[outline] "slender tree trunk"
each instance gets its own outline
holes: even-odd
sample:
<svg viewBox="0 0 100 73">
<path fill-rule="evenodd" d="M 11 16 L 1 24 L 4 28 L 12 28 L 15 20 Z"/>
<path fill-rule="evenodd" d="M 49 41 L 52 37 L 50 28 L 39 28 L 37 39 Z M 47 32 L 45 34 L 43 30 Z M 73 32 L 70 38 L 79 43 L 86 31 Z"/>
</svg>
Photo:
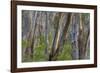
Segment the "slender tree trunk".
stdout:
<svg viewBox="0 0 100 73">
<path fill-rule="evenodd" d="M 78 37 L 77 39 L 78 35 L 78 33 L 79 29 L 78 31 L 79 21 L 79 14 L 74 13 L 76 14 L 74 14 L 73 12 L 72 17 L 72 21 L 71 25 L 72 25 L 71 31 L 71 35 L 72 47 L 72 59 L 75 60 L 79 59 L 79 55 L 78 42 Z"/>
<path fill-rule="evenodd" d="M 78 42 L 79 46 L 78 44 L 79 50 L 79 59 L 82 59 L 83 55 L 83 46 L 82 39 L 83 41 L 82 37 L 83 39 L 82 35 L 83 37 L 83 26 L 82 19 L 82 15 L 80 13 L 80 18 L 79 31 L 79 37 Z"/>
<path fill-rule="evenodd" d="M 56 31 L 55 29 L 55 34 L 52 46 L 51 51 L 49 57 L 49 61 L 52 61 L 53 59 L 53 55 L 54 57 L 55 50 L 57 47 L 58 40 L 59 36 L 59 31 L 58 33 L 59 29 L 59 20 L 61 16 L 60 12 L 58 15 L 57 13 L 54 20 L 55 24 L 54 22 L 55 27 Z"/>
<path fill-rule="evenodd" d="M 35 37 L 36 33 L 37 25 L 39 24 L 36 23 L 37 19 L 37 13 L 38 15 L 37 11 L 35 14 L 34 23 L 34 30 L 32 31 L 33 35 L 32 33 L 33 36 L 32 39 L 31 46 L 30 46 L 32 50 L 31 51 L 32 55 L 31 53 L 31 58 L 33 58 L 34 50 L 35 43 L 34 45 L 35 41 L 36 35 Z"/>
<path fill-rule="evenodd" d="M 35 12 L 34 22 L 32 16 L 33 16 L 32 12 L 29 13 L 30 21 L 30 27 L 28 39 L 28 44 L 26 48 L 26 53 L 28 53 L 30 59 L 33 59 L 33 50 L 34 52 L 33 48 L 34 44 L 35 32 L 37 24 L 36 23 L 37 16 L 37 12 Z M 34 25 L 34 29 L 33 31 L 33 27 Z"/>
<path fill-rule="evenodd" d="M 89 59 L 90 57 L 90 36 L 89 34 L 87 42 L 86 45 L 87 43 L 86 47 L 85 58 L 85 59 Z"/>
<path fill-rule="evenodd" d="M 64 39 L 66 38 L 66 35 L 67 35 L 67 30 L 68 30 L 68 27 L 71 21 L 71 13 L 68 13 L 68 16 L 66 21 L 66 23 L 62 32 L 62 35 L 60 39 L 60 34 L 61 34 L 60 29 L 61 29 L 61 25 L 60 22 L 59 22 L 60 27 L 58 27 L 56 33 L 57 36 L 54 38 L 54 41 L 56 39 L 56 42 L 55 43 L 57 44 L 55 45 L 55 51 L 51 51 L 54 52 L 52 57 L 50 58 L 51 60 L 57 60 L 57 57 L 59 54 L 61 50 L 61 49 L 64 49 L 62 47 L 64 44 L 65 41 Z M 60 43 L 60 42 L 63 42 L 63 43 Z M 61 18 L 61 17 L 60 18 Z M 59 20 L 60 21 L 60 20 Z"/>
<path fill-rule="evenodd" d="M 82 14 L 80 14 L 80 19 L 79 32 L 79 43 L 78 41 L 79 47 L 79 59 L 84 59 L 84 55 L 85 55 L 84 50 L 85 46 L 84 48 L 85 44 L 84 46 L 85 39 L 83 38 L 85 38 L 84 33 L 84 29 L 83 25 Z"/>
<path fill-rule="evenodd" d="M 28 58 L 30 58 L 32 54 L 32 49 L 30 47 L 32 36 L 32 29 L 33 25 L 32 20 L 32 12 L 29 12 L 29 17 L 28 15 L 29 20 L 29 24 L 30 26 L 28 34 L 27 43 L 26 51 L 25 52 L 28 56 Z"/>
<path fill-rule="evenodd" d="M 48 38 L 49 32 L 49 26 L 48 28 L 49 22 L 49 13 L 45 12 L 45 17 L 46 15 L 45 22 L 46 22 L 45 25 L 45 43 L 46 45 L 45 50 L 46 58 L 48 58 L 49 52 L 49 42 Z"/>
<path fill-rule="evenodd" d="M 89 51 L 88 53 L 89 47 L 88 48 L 89 39 L 89 30 L 86 36 L 86 39 L 84 43 L 84 54 L 83 58 L 86 59 L 88 55 Z"/>
<path fill-rule="evenodd" d="M 89 30 L 88 28 L 87 35 L 84 31 L 85 28 L 83 26 L 82 14 L 80 14 L 80 19 L 79 32 L 79 43 L 78 41 L 79 45 L 79 59 L 86 59 L 87 47 L 87 45 L 89 37 Z M 84 25 L 85 27 L 85 24 Z"/>
<path fill-rule="evenodd" d="M 67 34 L 68 28 L 71 22 L 71 18 L 72 14 L 70 13 L 67 14 L 67 19 L 64 27 L 62 33 L 61 38 L 59 40 L 57 48 L 54 55 L 54 60 L 57 60 L 57 57 L 59 54 L 63 49 L 63 47 L 65 43 L 65 39 Z"/>
</svg>

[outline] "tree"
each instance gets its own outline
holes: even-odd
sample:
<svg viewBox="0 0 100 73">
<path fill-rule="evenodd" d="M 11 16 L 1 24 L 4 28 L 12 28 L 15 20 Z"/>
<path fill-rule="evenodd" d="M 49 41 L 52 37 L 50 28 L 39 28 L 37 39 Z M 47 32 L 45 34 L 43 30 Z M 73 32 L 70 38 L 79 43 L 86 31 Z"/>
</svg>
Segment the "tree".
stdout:
<svg viewBox="0 0 100 73">
<path fill-rule="evenodd" d="M 79 32 L 78 27 L 79 29 L 78 25 L 79 27 L 79 22 L 80 18 L 79 20 L 79 14 L 73 13 L 72 12 L 72 16 L 71 25 L 72 25 L 71 30 L 71 34 L 72 48 L 72 59 L 76 60 L 79 59 L 79 51 L 78 44 L 79 46 L 78 41 L 78 36 Z"/>
<path fill-rule="evenodd" d="M 84 29 L 84 25 L 85 25 L 83 21 L 84 20 L 82 14 L 80 14 L 80 20 L 79 31 L 78 42 L 79 46 L 78 44 L 79 50 L 79 59 L 85 59 L 86 58 L 86 54 L 87 50 L 86 51 L 87 47 L 86 48 L 87 44 L 89 36 L 89 29 L 88 27 L 87 34 L 84 32 L 86 27 Z"/>
<path fill-rule="evenodd" d="M 64 49 L 62 47 L 64 44 L 65 40 L 64 40 L 67 34 L 68 27 L 71 21 L 71 13 L 68 13 L 68 16 L 64 27 L 62 32 L 60 32 L 61 30 L 61 26 L 60 22 L 61 24 L 60 20 L 58 22 L 59 25 L 58 26 L 56 29 L 54 40 L 55 44 L 53 44 L 52 51 L 49 57 L 50 62 L 52 60 L 56 60 L 58 55 L 59 55 L 60 51 L 62 50 L 60 49 Z M 62 17 L 60 13 L 60 18 L 58 18 L 61 19 Z M 62 33 L 61 37 L 60 39 L 60 35 Z M 62 43 L 61 44 L 61 42 L 62 42 Z"/>
<path fill-rule="evenodd" d="M 61 14 L 62 13 L 58 13 L 58 15 L 57 13 L 54 19 L 55 23 L 54 21 L 54 26 L 56 30 L 55 31 L 55 35 L 53 41 L 52 47 L 49 55 L 49 59 L 47 60 L 51 61 L 53 58 L 55 51 L 55 49 L 58 47 L 56 47 L 58 42 L 57 41 L 57 40 L 59 36 L 58 29 L 59 31 L 59 21 Z"/>
<path fill-rule="evenodd" d="M 34 49 L 33 51 L 34 47 L 34 43 L 35 35 L 36 26 L 37 26 L 36 22 L 37 16 L 37 12 L 35 12 L 34 21 L 33 20 L 33 12 L 31 10 L 29 13 L 29 17 L 30 23 L 29 21 L 30 28 L 28 33 L 27 42 L 28 43 L 26 49 L 25 53 L 27 53 L 25 54 L 29 56 L 28 57 L 32 62 L 33 56 Z M 34 25 L 34 30 L 33 28 Z"/>
<path fill-rule="evenodd" d="M 49 13 L 47 12 L 45 12 L 45 45 L 46 43 L 45 52 L 47 59 L 49 55 L 48 47 L 49 49 L 49 42 L 48 38 L 49 32 L 49 26 L 48 28 L 49 24 Z"/>
</svg>

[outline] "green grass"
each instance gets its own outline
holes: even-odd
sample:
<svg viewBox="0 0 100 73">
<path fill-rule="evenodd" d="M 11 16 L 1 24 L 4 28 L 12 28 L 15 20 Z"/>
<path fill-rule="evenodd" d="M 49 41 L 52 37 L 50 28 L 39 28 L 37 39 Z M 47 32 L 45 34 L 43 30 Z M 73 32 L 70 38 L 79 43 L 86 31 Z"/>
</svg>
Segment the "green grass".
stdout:
<svg viewBox="0 0 100 73">
<path fill-rule="evenodd" d="M 23 40 L 22 43 L 22 48 L 26 48 L 28 44 L 27 41 L 28 40 Z"/>
<path fill-rule="evenodd" d="M 60 60 L 72 60 L 71 53 L 72 47 L 71 49 L 71 44 L 67 43 L 63 46 L 63 50 L 60 54 L 57 59 Z"/>
<path fill-rule="evenodd" d="M 42 43 L 40 44 L 35 48 L 35 52 L 34 56 L 33 61 L 45 61 L 45 56 L 44 51 L 45 49 L 45 45 L 46 44 Z"/>
<path fill-rule="evenodd" d="M 47 60 L 47 56 L 45 54 L 45 49 L 46 45 L 45 44 L 45 40 L 43 36 L 37 38 L 41 40 L 37 42 L 39 42 L 39 43 L 35 48 L 33 56 L 33 59 L 28 58 L 28 55 L 23 56 L 22 58 L 24 59 L 23 62 L 27 62 L 34 61 L 34 62 L 45 61 Z M 71 54 L 71 49 L 72 51 L 71 44 L 68 42 L 66 42 L 63 47 L 63 51 L 58 55 L 57 59 L 58 61 L 63 60 L 71 60 L 72 59 Z M 24 40 L 23 42 L 22 40 L 22 48 L 24 48 L 30 43 L 26 43 L 28 42 Z M 51 45 L 52 39 L 51 33 L 49 36 L 49 44 L 51 47 L 52 43 Z"/>
</svg>

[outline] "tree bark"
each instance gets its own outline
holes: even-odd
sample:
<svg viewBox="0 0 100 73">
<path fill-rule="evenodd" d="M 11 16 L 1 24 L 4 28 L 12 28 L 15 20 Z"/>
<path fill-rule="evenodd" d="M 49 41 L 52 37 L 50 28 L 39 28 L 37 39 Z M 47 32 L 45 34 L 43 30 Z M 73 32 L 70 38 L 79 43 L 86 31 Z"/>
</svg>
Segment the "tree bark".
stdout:
<svg viewBox="0 0 100 73">
<path fill-rule="evenodd" d="M 67 34 L 68 28 L 71 22 L 71 20 L 72 14 L 70 13 L 67 14 L 67 19 L 64 27 L 62 32 L 61 39 L 60 37 L 59 41 L 56 51 L 55 50 L 54 60 L 57 60 L 57 57 L 59 54 L 63 49 L 63 47 L 65 43 L 65 39 Z"/>
<path fill-rule="evenodd" d="M 54 20 L 55 24 L 54 22 L 55 27 L 56 31 L 55 29 L 55 34 L 52 46 L 51 51 L 49 55 L 49 59 L 47 60 L 52 61 L 53 59 L 53 55 L 54 57 L 55 50 L 57 47 L 58 40 L 59 36 L 59 20 L 61 16 L 61 13 L 59 13 L 57 14 L 56 15 Z"/>
<path fill-rule="evenodd" d="M 36 22 L 37 16 L 37 12 L 35 12 L 34 22 L 32 16 L 33 15 L 31 11 L 30 11 L 29 15 L 30 21 L 30 27 L 28 39 L 27 38 L 28 44 L 26 48 L 26 52 L 29 56 L 30 59 L 33 59 L 33 57 L 34 49 L 33 51 L 34 45 L 35 34 L 36 26 L 37 26 Z M 34 29 L 33 31 L 33 27 L 34 25 Z"/>
<path fill-rule="evenodd" d="M 78 31 L 79 21 L 79 14 L 74 13 L 76 14 L 74 14 L 73 12 L 72 17 L 72 21 L 71 25 L 72 25 L 71 31 L 71 35 L 72 49 L 72 59 L 75 60 L 79 59 L 79 55 L 78 42 L 78 35 L 79 29 Z"/>
<path fill-rule="evenodd" d="M 56 44 L 55 47 L 55 52 L 53 49 L 52 53 L 53 51 L 53 54 L 50 58 L 50 60 L 57 60 L 57 56 L 58 56 L 61 50 L 63 45 L 64 45 L 65 40 L 64 39 L 66 38 L 68 27 L 71 21 L 71 13 L 68 13 L 68 17 L 67 18 L 66 23 L 63 29 L 61 39 L 60 36 L 61 33 L 59 29 L 61 29 L 61 26 L 57 28 L 56 35 L 57 36 L 53 39 L 56 40 L 55 43 Z M 57 24 L 61 25 L 60 22 Z M 61 18 L 61 17 L 60 16 L 60 18 Z M 60 20 L 59 19 L 59 21 L 60 21 Z M 60 43 L 61 42 L 63 43 Z"/>
<path fill-rule="evenodd" d="M 49 52 L 49 42 L 48 38 L 49 32 L 49 26 L 48 28 L 49 22 L 49 13 L 45 12 L 45 17 L 46 15 L 45 22 L 45 43 L 46 45 L 45 50 L 46 58 L 48 58 Z"/>
</svg>

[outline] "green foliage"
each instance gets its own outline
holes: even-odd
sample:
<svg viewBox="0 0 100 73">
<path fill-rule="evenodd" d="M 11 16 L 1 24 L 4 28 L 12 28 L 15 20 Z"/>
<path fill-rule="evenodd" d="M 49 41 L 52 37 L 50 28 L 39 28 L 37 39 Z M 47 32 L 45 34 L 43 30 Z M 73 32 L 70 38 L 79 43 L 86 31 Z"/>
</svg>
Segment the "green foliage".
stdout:
<svg viewBox="0 0 100 73">
<path fill-rule="evenodd" d="M 44 61 L 45 60 L 45 56 L 44 52 L 46 45 L 45 46 L 45 41 L 44 36 L 40 36 L 38 37 L 39 41 L 38 40 L 39 44 L 34 48 L 33 47 L 34 50 L 33 58 L 34 59 L 30 58 L 29 57 L 26 53 L 23 57 L 23 62 L 29 62 L 33 60 L 34 61 Z M 23 40 L 22 42 L 22 46 L 23 50 L 26 48 L 29 43 L 29 42 L 26 41 L 28 40 Z"/>
<path fill-rule="evenodd" d="M 44 61 L 45 60 L 45 56 L 44 52 L 46 45 L 45 44 L 45 40 L 43 36 L 40 36 L 41 40 L 39 41 L 39 45 L 36 46 L 35 51 L 35 52 L 34 56 L 33 61 Z"/>
<path fill-rule="evenodd" d="M 22 48 L 26 48 L 27 46 L 28 45 L 27 40 L 22 40 Z"/>
<path fill-rule="evenodd" d="M 46 45 L 45 44 L 45 40 L 44 36 L 40 36 L 37 38 L 41 40 L 37 42 L 39 42 L 39 43 L 35 48 L 33 56 L 33 59 L 27 57 L 29 56 L 27 55 L 23 56 L 23 62 L 31 62 L 33 60 L 34 62 L 45 61 L 46 61 L 46 57 L 44 52 L 45 50 Z M 71 49 L 72 51 L 71 45 L 68 41 L 63 47 L 63 51 L 61 52 L 57 58 L 57 60 L 71 60 L 72 59 L 71 54 Z M 52 34 L 49 33 L 48 39 L 49 37 L 48 41 L 49 39 L 49 45 L 52 45 L 52 41 L 53 37 L 52 39 Z M 26 40 L 23 40 L 22 43 L 23 51 L 27 45 L 28 44 Z M 49 49 L 50 51 L 50 48 Z"/>
<path fill-rule="evenodd" d="M 85 25 L 90 25 L 86 23 L 89 22 L 90 18 L 90 14 L 88 13 L 83 13 L 82 15 L 82 19 Z"/>
<path fill-rule="evenodd" d="M 82 13 L 82 17 L 85 18 L 87 18 L 91 15 L 88 13 Z"/>
<path fill-rule="evenodd" d="M 35 47 L 36 51 L 35 49 L 35 54 L 33 60 L 34 61 L 44 61 L 45 59 L 44 49 L 44 45 L 39 45 L 36 49 Z"/>
<path fill-rule="evenodd" d="M 58 55 L 58 60 L 72 60 L 71 52 L 72 48 L 70 43 L 66 43 L 65 45 L 64 43 L 63 50 L 59 56 Z"/>
</svg>

